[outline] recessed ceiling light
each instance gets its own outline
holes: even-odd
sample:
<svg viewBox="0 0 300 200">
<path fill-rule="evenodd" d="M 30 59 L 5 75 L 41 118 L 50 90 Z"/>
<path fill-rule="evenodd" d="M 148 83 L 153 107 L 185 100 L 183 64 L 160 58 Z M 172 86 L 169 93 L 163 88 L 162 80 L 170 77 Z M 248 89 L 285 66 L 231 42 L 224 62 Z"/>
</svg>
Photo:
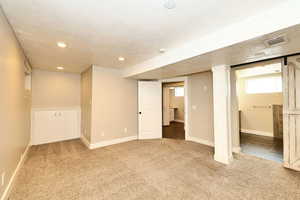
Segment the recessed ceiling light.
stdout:
<svg viewBox="0 0 300 200">
<path fill-rule="evenodd" d="M 176 4 L 174 0 L 164 0 L 164 7 L 168 9 L 174 9 L 176 6 Z"/>
<path fill-rule="evenodd" d="M 63 70 L 65 68 L 61 66 L 60 66 L 56 68 L 59 70 Z"/>
<path fill-rule="evenodd" d="M 162 48 L 158 51 L 161 53 L 165 53 L 166 51 L 166 49 Z"/>
<path fill-rule="evenodd" d="M 65 42 L 57 42 L 57 46 L 61 48 L 66 48 L 67 46 Z"/>
<path fill-rule="evenodd" d="M 118 60 L 120 61 L 124 61 L 126 59 L 123 57 L 119 57 Z"/>
</svg>

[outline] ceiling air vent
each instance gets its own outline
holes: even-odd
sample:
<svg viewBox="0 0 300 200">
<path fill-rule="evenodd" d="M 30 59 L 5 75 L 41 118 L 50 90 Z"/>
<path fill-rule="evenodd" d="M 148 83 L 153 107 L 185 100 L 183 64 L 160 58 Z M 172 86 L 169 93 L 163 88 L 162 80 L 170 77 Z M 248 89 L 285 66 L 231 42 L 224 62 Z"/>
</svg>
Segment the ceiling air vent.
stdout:
<svg viewBox="0 0 300 200">
<path fill-rule="evenodd" d="M 264 40 L 265 45 L 269 47 L 278 46 L 284 44 L 288 42 L 286 35 L 282 35 L 275 37 L 271 39 L 269 39 L 265 41 Z"/>
</svg>

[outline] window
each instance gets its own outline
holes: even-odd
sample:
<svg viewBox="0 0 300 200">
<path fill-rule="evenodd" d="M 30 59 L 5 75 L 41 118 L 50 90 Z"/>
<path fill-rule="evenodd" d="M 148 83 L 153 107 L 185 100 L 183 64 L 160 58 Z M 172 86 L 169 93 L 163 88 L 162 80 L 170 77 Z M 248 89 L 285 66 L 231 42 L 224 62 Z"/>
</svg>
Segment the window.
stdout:
<svg viewBox="0 0 300 200">
<path fill-rule="evenodd" d="M 271 77 L 255 78 L 246 80 L 245 85 L 246 83 L 246 93 L 250 94 L 267 93 L 275 93 L 282 92 L 282 78 L 279 76 L 275 76 L 277 77 Z"/>
<path fill-rule="evenodd" d="M 178 97 L 184 96 L 184 87 L 175 87 L 175 96 Z"/>
</svg>

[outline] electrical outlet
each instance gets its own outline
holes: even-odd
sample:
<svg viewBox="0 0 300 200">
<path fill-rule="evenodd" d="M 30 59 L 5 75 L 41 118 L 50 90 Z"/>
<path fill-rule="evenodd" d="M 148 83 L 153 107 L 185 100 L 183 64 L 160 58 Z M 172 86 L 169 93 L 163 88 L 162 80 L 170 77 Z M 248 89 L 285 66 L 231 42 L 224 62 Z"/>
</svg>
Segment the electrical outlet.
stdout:
<svg viewBox="0 0 300 200">
<path fill-rule="evenodd" d="M 127 133 L 128 129 L 126 128 L 124 128 L 124 133 Z"/>
<path fill-rule="evenodd" d="M 5 172 L 2 172 L 1 177 L 1 186 L 3 186 L 5 182 Z"/>
</svg>

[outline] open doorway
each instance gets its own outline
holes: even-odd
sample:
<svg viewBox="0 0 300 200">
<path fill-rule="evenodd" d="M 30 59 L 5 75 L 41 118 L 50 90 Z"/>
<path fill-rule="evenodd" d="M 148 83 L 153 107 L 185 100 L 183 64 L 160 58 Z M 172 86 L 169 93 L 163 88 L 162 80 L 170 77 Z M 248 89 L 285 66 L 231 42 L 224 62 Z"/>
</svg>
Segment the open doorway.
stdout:
<svg viewBox="0 0 300 200">
<path fill-rule="evenodd" d="M 163 104 L 163 130 L 162 128 L 163 133 L 162 134 L 163 138 L 181 139 L 185 139 L 185 100 L 184 81 L 180 81 L 182 82 L 172 82 L 162 83 L 163 93 L 162 106 Z"/>
<path fill-rule="evenodd" d="M 246 65 L 236 70 L 236 80 L 239 115 L 239 123 L 240 143 L 242 153 L 253 155 L 262 158 L 279 162 L 283 162 L 283 108 L 282 65 L 281 60 L 273 60 L 275 61 L 262 62 L 251 65 Z"/>
</svg>

